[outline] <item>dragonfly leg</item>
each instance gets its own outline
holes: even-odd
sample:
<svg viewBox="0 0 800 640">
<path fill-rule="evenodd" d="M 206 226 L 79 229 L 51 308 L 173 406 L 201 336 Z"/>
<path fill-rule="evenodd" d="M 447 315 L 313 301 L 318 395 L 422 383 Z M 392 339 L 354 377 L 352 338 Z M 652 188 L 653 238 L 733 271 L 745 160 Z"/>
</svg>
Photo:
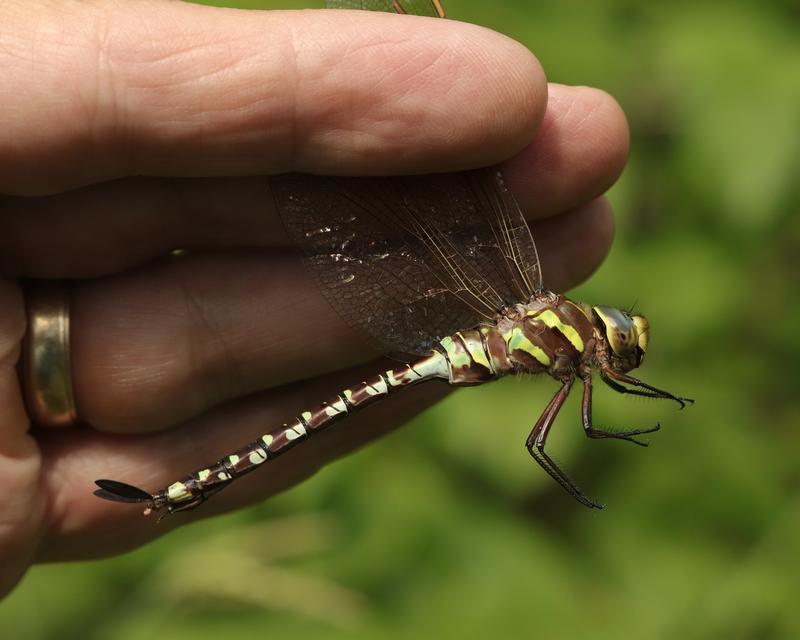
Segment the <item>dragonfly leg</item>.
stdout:
<svg viewBox="0 0 800 640">
<path fill-rule="evenodd" d="M 619 439 L 629 441 L 640 446 L 648 446 L 647 442 L 636 439 L 635 436 L 654 432 L 660 430 L 660 424 L 657 424 L 653 427 L 645 429 L 638 429 L 623 431 L 610 431 L 594 428 L 592 421 L 592 383 L 591 372 L 587 371 L 582 374 L 583 387 L 582 416 L 583 426 L 587 437 L 599 439 Z"/>
<path fill-rule="evenodd" d="M 668 392 L 652 386 L 634 377 L 616 372 L 609 368 L 602 368 L 600 372 L 603 380 L 606 384 L 616 391 L 622 394 L 628 394 L 663 399 L 670 399 L 678 402 L 681 408 L 685 407 L 687 403 L 694 403 L 693 399 L 676 396 Z M 633 389 L 623 386 L 620 382 L 628 384 L 632 386 L 644 388 L 649 391 L 643 391 L 639 389 Z"/>
<path fill-rule="evenodd" d="M 526 442 L 526 447 L 529 453 L 546 472 L 563 488 L 582 504 L 590 508 L 603 508 L 603 506 L 588 498 L 580 489 L 559 467 L 544 450 L 548 433 L 570 391 L 575 378 L 571 378 L 566 381 L 547 406 L 535 424 Z"/>
</svg>

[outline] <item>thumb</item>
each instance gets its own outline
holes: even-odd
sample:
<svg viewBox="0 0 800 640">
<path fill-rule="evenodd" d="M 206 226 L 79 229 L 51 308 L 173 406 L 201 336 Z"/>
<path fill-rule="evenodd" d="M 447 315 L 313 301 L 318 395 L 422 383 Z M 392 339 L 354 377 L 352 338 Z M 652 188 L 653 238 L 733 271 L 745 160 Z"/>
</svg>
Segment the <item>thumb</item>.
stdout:
<svg viewBox="0 0 800 640">
<path fill-rule="evenodd" d="M 19 358 L 21 341 L 26 327 L 23 297 L 17 284 L 6 278 L 0 278 L 0 488 L 0 597 L 8 593 L 24 574 L 34 555 L 45 515 L 45 501 L 39 488 L 41 463 L 41 456 L 36 442 L 29 432 L 29 422 L 21 395 L 16 366 Z"/>
</svg>

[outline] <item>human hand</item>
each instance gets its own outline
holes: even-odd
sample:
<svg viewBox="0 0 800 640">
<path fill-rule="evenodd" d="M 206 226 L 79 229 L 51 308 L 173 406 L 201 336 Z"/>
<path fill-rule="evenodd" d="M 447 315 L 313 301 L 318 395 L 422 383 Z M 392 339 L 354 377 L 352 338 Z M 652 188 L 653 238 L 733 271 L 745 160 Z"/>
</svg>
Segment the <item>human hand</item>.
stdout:
<svg viewBox="0 0 800 640">
<path fill-rule="evenodd" d="M 563 291 L 591 273 L 608 250 L 612 233 L 611 212 L 601 195 L 620 174 L 627 152 L 627 125 L 616 103 L 601 91 L 547 84 L 539 65 L 525 48 L 498 34 L 464 23 L 383 14 L 335 12 L 242 12 L 168 2 L 98 3 L 5 1 L 0 8 L 0 200 L 0 515 L 0 594 L 9 591 L 31 563 L 103 556 L 137 546 L 181 523 L 255 502 L 295 484 L 328 462 L 399 425 L 434 401 L 443 389 L 424 384 L 348 419 L 347 428 L 325 431 L 189 515 L 168 519 L 157 528 L 136 509 L 109 504 L 92 496 L 94 478 L 113 476 L 154 490 L 211 461 L 381 367 L 369 345 L 330 309 L 291 251 L 270 198 L 268 179 L 253 176 L 289 171 L 357 175 L 446 171 L 504 162 L 503 171 L 533 227 L 550 287 Z M 76 404 L 83 424 L 65 429 L 30 429 L 15 370 L 26 325 L 19 278 L 71 279 L 71 353 Z M 183 258 L 166 257 L 173 248 L 191 249 Z"/>
</svg>

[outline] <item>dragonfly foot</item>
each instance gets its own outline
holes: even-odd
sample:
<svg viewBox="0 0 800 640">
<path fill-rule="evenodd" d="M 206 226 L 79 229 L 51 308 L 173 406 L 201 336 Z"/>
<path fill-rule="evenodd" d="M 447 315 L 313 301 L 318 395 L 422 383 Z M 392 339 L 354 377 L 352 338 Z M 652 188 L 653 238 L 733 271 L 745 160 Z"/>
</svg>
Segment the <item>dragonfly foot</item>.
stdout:
<svg viewBox="0 0 800 640">
<path fill-rule="evenodd" d="M 649 442 L 644 440 L 640 440 L 635 437 L 639 435 L 657 432 L 661 427 L 659 422 L 654 427 L 643 429 L 637 429 L 625 431 L 617 431 L 603 430 L 592 428 L 586 430 L 587 437 L 595 439 L 616 439 L 628 441 L 640 446 L 645 447 L 649 446 Z"/>
<path fill-rule="evenodd" d="M 595 509 L 602 509 L 606 506 L 597 502 L 586 496 L 576 483 L 570 479 L 550 457 L 544 450 L 543 444 L 526 447 L 531 456 L 560 486 L 579 502 L 588 508 Z"/>
</svg>

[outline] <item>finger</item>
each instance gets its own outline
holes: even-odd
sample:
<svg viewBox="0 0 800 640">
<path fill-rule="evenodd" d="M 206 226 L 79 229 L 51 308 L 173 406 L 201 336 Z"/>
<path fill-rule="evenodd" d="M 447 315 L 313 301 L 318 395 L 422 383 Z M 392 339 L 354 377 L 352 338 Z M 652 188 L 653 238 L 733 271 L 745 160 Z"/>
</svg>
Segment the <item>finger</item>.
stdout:
<svg viewBox="0 0 800 640">
<path fill-rule="evenodd" d="M 4 45 L 0 52 L 0 193 L 41 194 L 128 175 L 175 176 L 226 176 L 297 171 L 354 175 L 444 171 L 494 163 L 515 153 L 534 135 L 546 105 L 546 85 L 541 67 L 527 49 L 504 36 L 470 24 L 378 13 L 324 12 L 246 12 L 174 2 L 100 3 L 28 3 L 7 0 L 0 10 L 0 24 L 4 24 Z"/>
<path fill-rule="evenodd" d="M 630 135 L 625 115 L 618 103 L 606 92 L 590 87 L 576 87 L 550 83 L 548 105 L 543 122 L 533 142 L 503 166 L 509 182 L 523 209 L 537 211 L 550 215 L 579 206 L 604 193 L 617 181 L 627 161 Z"/>
<path fill-rule="evenodd" d="M 556 291 L 566 291 L 588 278 L 603 261 L 610 249 L 614 235 L 614 220 L 611 205 L 605 197 L 600 197 L 587 204 L 572 210 L 560 216 L 541 220 L 534 224 L 533 230 L 536 236 L 548 240 L 537 247 L 540 255 L 543 276 L 546 286 Z"/>
<path fill-rule="evenodd" d="M 365 338 L 351 331 L 331 308 L 307 274 L 298 254 L 242 252 L 213 255 L 204 254 L 166 261 L 133 273 L 76 284 L 71 295 L 71 349 L 77 410 L 81 418 L 99 429 L 125 432 L 158 429 L 182 421 L 232 397 L 356 364 L 376 355 Z"/>
<path fill-rule="evenodd" d="M 0 588 L 0 597 L 9 592 L 25 572 L 32 559 L 40 536 L 46 508 L 39 486 L 39 475 L 41 467 L 40 453 L 33 438 L 28 433 L 28 420 L 21 398 L 16 368 L 19 357 L 19 346 L 25 330 L 25 319 L 22 297 L 18 287 L 4 279 L 0 279 L 0 387 L 0 488 Z"/>
<path fill-rule="evenodd" d="M 285 247 L 289 244 L 270 195 L 268 182 L 264 177 L 205 180 L 181 179 L 135 179 L 121 180 L 45 198 L 6 198 L 0 201 L 0 258 L 6 272 L 33 277 L 89 277 L 111 273 L 168 253 L 173 248 Z M 628 151 L 628 133 L 624 115 L 615 101 L 604 92 L 588 88 L 553 85 L 544 124 L 536 139 L 520 154 L 503 165 L 505 175 L 529 220 L 545 217 L 585 204 L 608 189 L 621 173 Z"/>
<path fill-rule="evenodd" d="M 106 435 L 88 430 L 66 433 L 62 430 L 43 436 L 46 477 L 44 483 L 53 505 L 50 514 L 48 539 L 41 546 L 39 561 L 48 561 L 98 557 L 138 546 L 177 526 L 261 500 L 286 489 L 312 475 L 322 466 L 405 423 L 447 393 L 447 385 L 431 383 L 408 389 L 374 406 L 353 414 L 346 421 L 314 435 L 293 450 L 271 461 L 257 472 L 237 482 L 196 511 L 168 518 L 157 527 L 154 518 L 143 518 L 141 505 L 112 504 L 92 496 L 95 478 L 110 477 L 143 486 L 149 491 L 154 491 L 246 444 L 310 406 L 314 406 L 349 385 L 386 368 L 386 361 L 380 360 L 345 372 L 272 390 L 231 403 L 177 428 L 157 433 L 123 437 Z"/>
<path fill-rule="evenodd" d="M 233 253 L 214 255 L 192 255 L 128 274 L 77 284 L 71 301 L 72 357 L 78 415 L 99 429 L 121 432 L 144 431 L 177 423 L 230 398 L 363 362 L 378 352 L 363 335 L 349 328 L 331 308 L 303 268 L 296 254 Z M 610 209 L 601 201 L 565 217 L 564 224 L 546 220 L 541 230 L 543 268 L 551 287 L 561 291 L 592 272 L 607 251 L 611 238 Z"/>
</svg>

